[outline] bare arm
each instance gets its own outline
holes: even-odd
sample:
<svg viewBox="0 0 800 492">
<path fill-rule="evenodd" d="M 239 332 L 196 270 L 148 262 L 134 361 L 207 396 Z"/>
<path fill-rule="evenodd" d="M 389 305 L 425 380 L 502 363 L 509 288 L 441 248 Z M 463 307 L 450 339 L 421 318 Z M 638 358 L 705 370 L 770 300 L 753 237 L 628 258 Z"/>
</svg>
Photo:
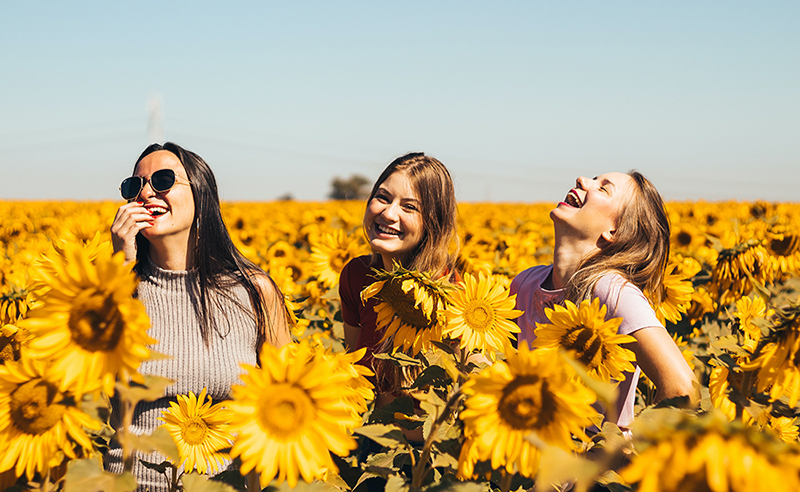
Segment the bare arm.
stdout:
<svg viewBox="0 0 800 492">
<path fill-rule="evenodd" d="M 635 353 L 638 365 L 657 388 L 656 402 L 665 399 L 682 396 L 689 396 L 693 403 L 699 401 L 699 387 L 695 376 L 679 349 L 669 334 L 662 326 L 645 327 L 631 334 L 638 341 L 625 346 Z"/>
<path fill-rule="evenodd" d="M 254 281 L 259 289 L 263 300 L 266 311 L 265 315 L 269 326 L 266 335 L 266 342 L 274 346 L 279 348 L 291 342 L 291 338 L 285 305 L 280 291 L 267 276 L 260 274 L 253 277 Z"/>
<path fill-rule="evenodd" d="M 358 338 L 361 328 L 357 327 L 344 323 L 344 341 L 346 350 L 349 352 L 355 351 Z"/>
</svg>

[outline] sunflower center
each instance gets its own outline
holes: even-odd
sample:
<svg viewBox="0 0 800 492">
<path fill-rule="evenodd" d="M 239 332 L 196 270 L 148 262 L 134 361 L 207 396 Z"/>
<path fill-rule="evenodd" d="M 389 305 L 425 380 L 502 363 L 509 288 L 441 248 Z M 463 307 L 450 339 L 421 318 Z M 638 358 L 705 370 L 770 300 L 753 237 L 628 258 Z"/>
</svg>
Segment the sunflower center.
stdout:
<svg viewBox="0 0 800 492">
<path fill-rule="evenodd" d="M 428 328 L 432 321 L 424 311 L 416 305 L 415 288 L 406 292 L 402 290 L 402 280 L 394 278 L 386 282 L 382 288 L 380 295 L 383 300 L 388 303 L 404 323 L 412 326 L 418 331 L 424 330 Z"/>
<path fill-rule="evenodd" d="M 208 427 L 204 420 L 198 416 L 192 416 L 181 423 L 180 427 L 182 439 L 189 445 L 198 445 L 204 442 L 208 432 Z"/>
<path fill-rule="evenodd" d="M 88 289 L 77 296 L 70 311 L 68 324 L 74 341 L 84 349 L 91 352 L 100 351 L 109 351 L 115 348 L 119 342 L 124 328 L 123 318 L 113 297 L 96 289 Z"/>
<path fill-rule="evenodd" d="M 792 235 L 785 234 L 783 240 L 774 239 L 770 241 L 770 249 L 776 254 L 782 256 L 790 256 L 799 245 L 800 247 L 800 237 Z"/>
<path fill-rule="evenodd" d="M 684 246 L 688 246 L 691 244 L 692 240 L 692 236 L 688 232 L 682 231 L 677 235 L 676 239 L 679 245 Z"/>
<path fill-rule="evenodd" d="M 483 332 L 488 330 L 493 326 L 494 320 L 494 311 L 490 305 L 483 299 L 474 299 L 469 303 L 464 311 L 464 317 L 467 324 L 475 331 Z"/>
<path fill-rule="evenodd" d="M 597 368 L 603 361 L 607 354 L 607 350 L 600 336 L 593 329 L 580 325 L 567 331 L 561 338 L 561 346 L 569 351 L 573 351 L 576 359 L 584 365 L 590 370 Z"/>
<path fill-rule="evenodd" d="M 305 430 L 315 416 L 314 403 L 305 391 L 295 386 L 289 385 L 280 385 L 262 400 L 259 417 L 261 426 L 277 439 L 291 440 L 297 435 Z"/>
<path fill-rule="evenodd" d="M 9 402 L 10 416 L 16 427 L 26 434 L 39 435 L 45 433 L 60 421 L 66 410 L 66 406 L 53 402 L 58 392 L 55 386 L 37 377 L 19 386 L 11 393 Z"/>
<path fill-rule="evenodd" d="M 548 383 L 537 376 L 531 375 L 517 378 L 506 386 L 499 401 L 498 408 L 500 416 L 508 425 L 517 430 L 534 430 L 546 427 L 553 419 L 556 409 L 555 401 L 548 388 Z"/>
</svg>

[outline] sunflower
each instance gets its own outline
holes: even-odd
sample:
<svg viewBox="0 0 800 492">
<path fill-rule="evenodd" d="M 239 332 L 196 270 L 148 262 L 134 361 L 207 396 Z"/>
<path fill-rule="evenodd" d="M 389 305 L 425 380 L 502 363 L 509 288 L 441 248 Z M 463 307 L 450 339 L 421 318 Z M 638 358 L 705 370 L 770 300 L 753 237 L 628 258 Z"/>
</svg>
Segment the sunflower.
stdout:
<svg viewBox="0 0 800 492">
<path fill-rule="evenodd" d="M 796 423 L 796 418 L 780 417 L 774 417 L 770 416 L 764 428 L 770 430 L 782 440 L 787 443 L 797 443 L 800 432 Z"/>
<path fill-rule="evenodd" d="M 767 250 L 770 254 L 770 260 L 775 271 L 783 274 L 800 273 L 800 232 L 785 225 L 772 227 L 767 233 L 767 239 L 766 244 Z"/>
<path fill-rule="evenodd" d="M 230 428 L 236 436 L 230 456 L 240 458 L 242 474 L 254 470 L 260 474 L 261 486 L 265 488 L 276 476 L 279 482 L 287 481 L 291 488 L 295 486 L 300 476 L 308 482 L 338 470 L 331 457 L 331 452 L 344 457 L 357 446 L 350 432 L 363 422 L 359 410 L 364 407 L 363 401 L 357 404 L 361 397 L 354 379 L 361 377 L 357 370 L 342 370 L 352 364 L 350 356 L 338 361 L 335 355 L 316 349 L 305 339 L 296 344 L 289 344 L 280 349 L 264 344 L 260 357 L 262 368 L 242 365 L 247 372 L 241 376 L 245 386 L 233 386 L 234 400 L 228 405 L 235 414 Z"/>
<path fill-rule="evenodd" d="M 48 371 L 44 362 L 24 357 L 19 363 L 8 363 L 0 366 L 0 449 L 4 450 L 0 459 L 0 473 L 13 469 L 16 476 L 26 475 L 31 480 L 36 472 L 42 473 L 61 463 L 63 457 L 76 458 L 81 454 L 92 454 L 92 442 L 83 428 L 99 430 L 102 424 L 83 412 L 80 407 L 81 395 L 68 388 L 66 392 L 59 389 L 58 374 Z"/>
<path fill-rule="evenodd" d="M 509 351 L 506 361 L 499 361 L 470 378 L 464 385 L 463 391 L 466 396 L 465 409 L 460 415 L 468 438 L 466 451 L 462 448 L 462 459 L 490 461 L 493 469 L 505 468 L 509 473 L 519 473 L 527 477 L 533 477 L 539 468 L 540 451 L 524 437 L 534 433 L 547 444 L 569 450 L 574 448 L 573 434 L 582 439 L 588 439 L 583 429 L 591 425 L 598 415 L 591 405 L 595 400 L 595 394 L 577 381 L 571 368 L 559 355 L 556 350 L 533 350 L 523 343 L 519 352 Z M 459 468 L 464 474 L 473 469 L 471 463 L 460 463 Z"/>
<path fill-rule="evenodd" d="M 356 239 L 351 236 L 347 236 L 342 229 L 337 229 L 330 233 L 325 234 L 318 243 L 311 245 L 312 253 L 308 261 L 313 264 L 312 273 L 328 288 L 335 286 L 338 282 L 341 271 L 350 260 L 367 252 L 367 248 Z"/>
<path fill-rule="evenodd" d="M 712 281 L 721 304 L 730 304 L 740 297 L 749 293 L 753 288 L 753 281 L 763 284 L 773 281 L 772 268 L 767 251 L 760 240 L 752 238 L 736 243 L 736 237 L 731 233 L 723 237 L 722 244 L 727 247 L 719 252 L 712 274 Z"/>
<path fill-rule="evenodd" d="M 169 431 L 178 448 L 181 462 L 177 465 L 184 465 L 186 472 L 196 470 L 201 474 L 215 474 L 230 456 L 220 450 L 230 447 L 233 437 L 228 430 L 232 413 L 221 404 L 213 404 L 212 399 L 207 397 L 205 387 L 198 396 L 191 392 L 187 395 L 177 395 L 177 402 L 170 402 L 170 408 L 164 411 L 159 419 L 165 422 L 162 426 Z"/>
<path fill-rule="evenodd" d="M 739 423 L 730 423 L 719 412 L 712 412 L 700 417 L 674 412 L 668 415 L 670 422 L 655 422 L 651 419 L 644 425 L 634 425 L 633 435 L 637 437 L 636 446 L 640 452 L 627 467 L 620 471 L 621 478 L 631 484 L 639 484 L 635 489 L 644 492 L 708 491 L 713 492 L 771 492 L 777 490 L 800 490 L 799 471 L 797 465 L 798 451 L 774 437 L 757 429 L 743 426 Z"/>
<path fill-rule="evenodd" d="M 606 382 L 612 379 L 619 381 L 624 379 L 623 372 L 633 372 L 635 369 L 632 363 L 635 359 L 634 353 L 621 345 L 636 341 L 632 336 L 616 334 L 623 318 L 614 318 L 606 320 L 607 307 L 600 304 L 599 298 L 595 298 L 591 301 L 585 300 L 578 306 L 567 300 L 564 306 L 556 305 L 554 309 L 545 308 L 545 314 L 552 324 L 537 324 L 533 346 L 544 348 L 561 348 L 567 351 L 572 357 L 586 366 L 591 376 Z"/>
<path fill-rule="evenodd" d="M 109 396 L 113 394 L 115 379 L 134 376 L 142 360 L 151 356 L 147 345 L 157 343 L 145 333 L 149 326 L 149 321 L 141 302 L 132 298 L 138 284 L 130 268 L 125 267 L 123 254 L 111 255 L 110 246 L 92 260 L 82 244 L 63 242 L 54 258 L 48 258 L 38 272 L 41 278 L 37 296 L 42 303 L 30 311 L 27 318 L 19 322 L 20 327 L 28 330 L 34 338 L 28 342 L 27 354 L 36 358 L 55 358 L 53 370 L 62 378 L 62 390 L 75 382 L 79 393 L 91 391 L 99 387 Z"/>
<path fill-rule="evenodd" d="M 800 304 L 792 304 L 777 313 L 776 325 L 772 327 L 769 336 L 762 340 L 751 362 L 740 364 L 745 370 L 757 370 L 757 391 L 762 392 L 769 390 L 770 397 L 775 400 L 784 395 L 788 396 L 790 406 L 795 406 L 800 398 L 800 367 L 798 363 L 800 359 Z"/>
<path fill-rule="evenodd" d="M 499 282 L 492 278 L 486 278 L 482 273 L 476 278 L 468 273 L 464 278 L 464 287 L 452 293 L 446 313 L 448 324 L 443 332 L 443 336 L 460 340 L 460 348 L 469 352 L 477 349 L 494 361 L 496 351 L 504 351 L 513 337 L 513 333 L 519 333 L 520 329 L 512 320 L 520 316 L 524 311 L 514 310 L 516 295 L 509 296 L 508 290 Z"/>
<path fill-rule="evenodd" d="M 713 367 L 710 377 L 709 384 L 709 391 L 712 404 L 717 408 L 731 421 L 736 420 L 737 414 L 737 406 L 729 397 L 731 386 L 741 391 L 743 379 L 743 374 L 741 370 L 731 372 L 728 367 L 720 366 Z M 743 410 L 741 419 L 744 424 L 752 424 L 753 419 L 749 412 Z"/>
<path fill-rule="evenodd" d="M 766 312 L 766 302 L 760 297 L 743 297 L 735 302 L 737 312 L 735 315 L 744 334 L 745 339 L 743 347 L 749 351 L 753 352 L 761 338 L 761 329 L 753 323 L 753 319 L 765 316 Z"/>
<path fill-rule="evenodd" d="M 661 288 L 660 301 L 656 302 L 652 302 L 657 317 L 663 326 L 668 319 L 671 323 L 677 323 L 681 318 L 683 313 L 687 312 L 691 303 L 693 291 L 692 282 L 683 274 L 679 264 L 673 262 L 666 270 Z"/>
<path fill-rule="evenodd" d="M 374 309 L 377 314 L 377 329 L 384 331 L 381 342 L 392 338 L 394 350 L 401 348 L 406 351 L 410 349 L 412 355 L 431 348 L 431 341 L 440 341 L 447 317 L 440 311 L 446 309 L 446 298 L 449 287 L 442 281 L 433 281 L 427 273 L 408 270 L 396 264 L 395 270 L 391 272 L 376 270 L 372 276 L 378 280 L 364 289 L 361 293 L 362 302 L 375 296 L 379 301 Z"/>
</svg>

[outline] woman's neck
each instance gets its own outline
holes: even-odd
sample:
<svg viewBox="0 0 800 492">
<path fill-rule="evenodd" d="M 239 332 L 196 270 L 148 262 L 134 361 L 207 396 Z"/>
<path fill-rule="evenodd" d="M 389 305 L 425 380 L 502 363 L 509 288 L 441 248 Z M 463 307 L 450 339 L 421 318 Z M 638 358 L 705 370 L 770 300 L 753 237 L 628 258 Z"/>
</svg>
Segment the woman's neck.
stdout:
<svg viewBox="0 0 800 492">
<path fill-rule="evenodd" d="M 172 241 L 165 240 L 150 243 L 149 252 L 150 259 L 159 267 L 165 270 L 180 271 L 185 271 L 194 267 L 194 260 L 192 252 L 186 243 L 178 244 L 170 244 Z"/>
<path fill-rule="evenodd" d="M 554 290 L 564 288 L 572 277 L 579 269 L 583 260 L 589 256 L 597 248 L 593 245 L 587 245 L 583 242 L 566 241 L 560 238 L 556 234 L 553 257 L 552 287 Z"/>
</svg>

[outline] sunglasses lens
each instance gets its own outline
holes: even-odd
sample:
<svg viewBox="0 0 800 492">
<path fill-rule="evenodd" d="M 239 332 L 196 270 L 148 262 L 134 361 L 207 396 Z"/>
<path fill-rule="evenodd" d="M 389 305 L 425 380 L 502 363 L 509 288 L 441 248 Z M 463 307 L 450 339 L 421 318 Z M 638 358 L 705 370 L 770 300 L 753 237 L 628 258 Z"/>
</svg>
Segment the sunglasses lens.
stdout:
<svg viewBox="0 0 800 492">
<path fill-rule="evenodd" d="M 170 189 L 175 184 L 175 174 L 173 170 L 169 169 L 162 169 L 152 174 L 151 181 L 151 185 L 156 192 L 164 192 Z"/>
<path fill-rule="evenodd" d="M 141 190 L 142 186 L 142 178 L 135 176 L 133 177 L 129 177 L 122 181 L 120 188 L 122 198 L 126 200 L 130 200 L 134 198 L 138 195 Z"/>
</svg>

